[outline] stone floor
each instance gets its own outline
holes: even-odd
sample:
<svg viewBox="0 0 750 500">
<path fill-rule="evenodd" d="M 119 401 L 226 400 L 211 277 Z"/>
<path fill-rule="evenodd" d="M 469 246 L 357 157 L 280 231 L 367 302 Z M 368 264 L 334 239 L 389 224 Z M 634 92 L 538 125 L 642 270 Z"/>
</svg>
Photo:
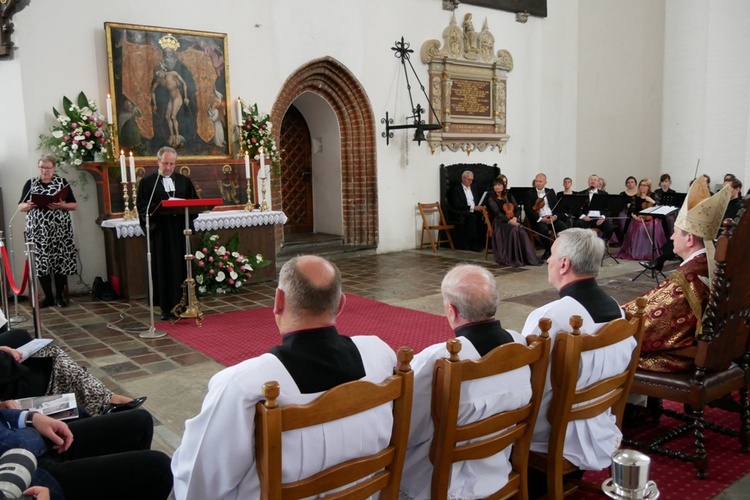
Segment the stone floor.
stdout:
<svg viewBox="0 0 750 500">
<path fill-rule="evenodd" d="M 150 314 L 146 301 L 95 302 L 85 296 L 71 298 L 69 308 L 46 308 L 41 313 L 42 336 L 54 338 L 57 343 L 115 392 L 132 396 L 149 396 L 145 406 L 156 418 L 154 447 L 171 454 L 179 444 L 185 422 L 199 411 L 209 378 L 224 366 L 170 337 L 152 340 L 141 339 L 138 334 L 149 329 Z M 528 313 L 536 307 L 528 297 L 551 291 L 546 274 L 546 266 L 519 268 L 499 267 L 491 258 L 484 260 L 482 253 L 442 250 L 437 254 L 427 250 L 415 250 L 384 254 L 348 257 L 335 260 L 343 275 L 344 291 L 391 304 L 436 314 L 443 314 L 439 288 L 444 273 L 458 262 L 471 261 L 487 267 L 497 277 L 502 301 L 497 315 L 506 328 L 520 330 Z M 207 315 L 272 305 L 276 282 L 252 285 L 235 295 L 201 299 L 202 310 Z M 604 284 L 616 277 L 631 274 L 635 276 L 641 269 L 636 262 L 621 260 L 619 264 L 607 258 L 601 271 L 599 281 Z M 746 478 L 724 492 L 720 498 L 749 498 L 750 482 Z M 27 319 L 16 326 L 34 330 L 27 302 L 19 302 L 19 314 Z M 625 293 L 634 293 L 639 288 L 648 289 L 655 282 L 643 276 Z"/>
</svg>

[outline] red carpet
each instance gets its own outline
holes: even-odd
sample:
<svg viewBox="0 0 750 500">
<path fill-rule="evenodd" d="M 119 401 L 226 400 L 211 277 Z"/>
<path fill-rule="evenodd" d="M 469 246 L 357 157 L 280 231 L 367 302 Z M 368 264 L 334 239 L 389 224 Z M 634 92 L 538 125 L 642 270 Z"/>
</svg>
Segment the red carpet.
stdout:
<svg viewBox="0 0 750 500">
<path fill-rule="evenodd" d="M 173 338 L 182 342 L 227 366 L 233 365 L 266 352 L 272 347 L 280 343 L 280 338 L 271 307 L 206 316 L 199 329 L 192 320 L 184 319 L 174 325 L 168 322 L 158 323 L 156 327 L 165 331 Z M 410 346 L 415 353 L 432 344 L 445 341 L 453 337 L 453 333 L 445 317 L 393 306 L 347 293 L 347 302 L 336 322 L 340 333 L 351 336 L 358 335 L 377 335 L 395 350 L 402 346 Z"/>
<path fill-rule="evenodd" d="M 655 481 L 660 492 L 660 499 L 702 500 L 712 498 L 736 481 L 750 472 L 750 454 L 741 453 L 739 439 L 714 432 L 706 429 L 704 433 L 708 460 L 707 479 L 701 480 L 696 478 L 694 465 L 690 462 L 685 462 L 654 454 L 649 454 L 651 460 L 650 479 Z M 681 422 L 666 416 L 662 416 L 659 426 L 654 426 L 650 422 L 637 429 L 625 430 L 625 436 L 635 439 L 641 439 L 646 436 L 659 435 L 665 430 L 678 426 Z M 734 429 L 740 429 L 739 414 L 719 409 L 706 408 L 706 416 L 709 421 Z M 691 453 L 695 452 L 693 431 L 669 443 L 670 449 Z M 584 478 L 586 482 L 600 484 L 611 476 L 610 469 L 600 472 L 587 472 Z M 596 499 L 607 498 L 600 494 L 590 492 L 577 492 L 577 498 L 588 499 Z M 664 400 L 665 409 L 682 410 L 681 405 Z"/>
</svg>

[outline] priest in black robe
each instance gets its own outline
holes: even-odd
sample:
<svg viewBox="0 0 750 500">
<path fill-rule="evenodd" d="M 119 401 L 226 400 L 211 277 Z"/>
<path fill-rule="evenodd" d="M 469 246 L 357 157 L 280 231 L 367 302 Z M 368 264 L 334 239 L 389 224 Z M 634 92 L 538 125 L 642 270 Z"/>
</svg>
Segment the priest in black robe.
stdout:
<svg viewBox="0 0 750 500">
<path fill-rule="evenodd" d="M 184 215 L 161 214 L 157 213 L 151 216 L 149 221 L 152 257 L 151 261 L 153 280 L 154 304 L 161 307 L 161 320 L 169 320 L 175 317 L 172 310 L 180 301 L 182 294 L 182 284 L 188 275 L 184 258 L 186 251 L 184 231 L 185 227 Z M 162 147 L 157 153 L 159 171 L 144 178 L 140 181 L 138 189 L 138 211 L 142 228 L 146 231 L 146 213 L 153 214 L 161 202 L 170 198 L 191 199 L 199 198 L 190 178 L 175 172 L 177 153 L 172 147 Z"/>
</svg>

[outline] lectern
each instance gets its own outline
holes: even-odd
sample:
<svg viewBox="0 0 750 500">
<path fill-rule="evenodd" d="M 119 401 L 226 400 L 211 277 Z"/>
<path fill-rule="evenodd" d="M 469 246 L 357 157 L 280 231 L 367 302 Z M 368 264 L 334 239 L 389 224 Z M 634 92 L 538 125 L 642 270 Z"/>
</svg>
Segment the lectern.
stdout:
<svg viewBox="0 0 750 500">
<path fill-rule="evenodd" d="M 185 223 L 185 228 L 182 232 L 185 236 L 186 252 L 184 257 L 186 262 L 187 277 L 182 285 L 183 291 L 181 300 L 171 311 L 177 318 L 175 322 L 183 318 L 194 318 L 199 327 L 203 316 L 195 291 L 195 281 L 192 276 L 192 261 L 194 257 L 191 250 L 190 237 L 192 233 L 190 226 L 190 215 L 199 213 L 210 209 L 223 203 L 222 198 L 208 198 L 206 199 L 173 199 L 163 200 L 157 207 L 151 215 L 178 215 L 184 211 Z"/>
</svg>

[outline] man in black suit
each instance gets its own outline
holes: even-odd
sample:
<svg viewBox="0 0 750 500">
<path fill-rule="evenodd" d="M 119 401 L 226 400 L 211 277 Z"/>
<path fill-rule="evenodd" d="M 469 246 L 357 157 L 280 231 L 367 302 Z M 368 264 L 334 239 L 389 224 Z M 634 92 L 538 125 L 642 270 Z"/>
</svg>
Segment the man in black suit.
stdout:
<svg viewBox="0 0 750 500">
<path fill-rule="evenodd" d="M 455 219 L 454 242 L 457 248 L 467 250 L 478 251 L 483 248 L 484 235 L 480 230 L 483 225 L 482 209 L 479 205 L 482 193 L 473 188 L 474 173 L 469 170 L 462 172 L 461 183 L 450 188 L 447 198 L 450 210 Z"/>
<path fill-rule="evenodd" d="M 557 197 L 552 189 L 546 187 L 547 180 L 545 174 L 539 172 L 534 179 L 534 189 L 529 190 L 524 197 L 524 211 L 532 229 L 542 235 L 546 235 L 554 228 L 553 235 L 566 229 L 565 224 L 556 217 L 552 212 L 557 203 Z M 541 258 L 543 260 L 549 259 L 552 243 L 552 239 L 546 238 L 541 238 L 542 243 L 545 251 Z M 538 200 L 544 200 L 537 203 L 538 210 L 533 209 Z"/>
<path fill-rule="evenodd" d="M 606 218 L 605 214 L 589 214 L 588 205 L 584 208 L 584 214 L 579 217 L 574 223 L 574 227 L 585 228 L 597 228 L 601 230 L 604 241 L 608 241 L 614 232 L 614 227 L 610 221 Z M 596 174 L 592 174 L 588 180 L 588 189 L 582 191 L 577 194 L 587 194 L 589 198 L 589 205 L 594 194 L 604 195 L 608 195 L 607 192 L 598 188 L 599 182 L 599 178 Z"/>
</svg>

